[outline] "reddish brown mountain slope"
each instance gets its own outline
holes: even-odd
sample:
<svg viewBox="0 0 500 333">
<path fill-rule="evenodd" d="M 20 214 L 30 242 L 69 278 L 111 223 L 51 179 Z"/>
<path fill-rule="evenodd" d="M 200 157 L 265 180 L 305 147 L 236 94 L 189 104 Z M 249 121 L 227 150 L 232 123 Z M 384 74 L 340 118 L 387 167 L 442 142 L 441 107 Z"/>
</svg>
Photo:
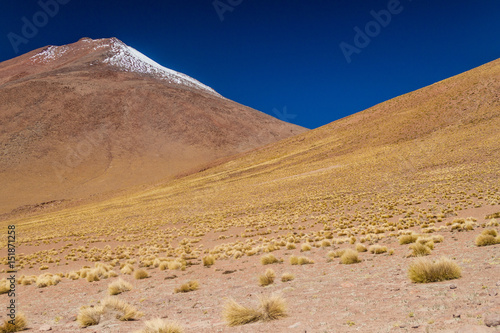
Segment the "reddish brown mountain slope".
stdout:
<svg viewBox="0 0 500 333">
<path fill-rule="evenodd" d="M 0 214 L 20 206 L 60 199 L 77 198 L 154 181 L 198 168 L 213 160 L 262 146 L 305 131 L 305 129 L 282 121 L 224 98 L 208 87 L 189 77 L 162 67 L 115 38 L 98 40 L 84 39 L 66 46 L 42 48 L 0 64 Z"/>
</svg>

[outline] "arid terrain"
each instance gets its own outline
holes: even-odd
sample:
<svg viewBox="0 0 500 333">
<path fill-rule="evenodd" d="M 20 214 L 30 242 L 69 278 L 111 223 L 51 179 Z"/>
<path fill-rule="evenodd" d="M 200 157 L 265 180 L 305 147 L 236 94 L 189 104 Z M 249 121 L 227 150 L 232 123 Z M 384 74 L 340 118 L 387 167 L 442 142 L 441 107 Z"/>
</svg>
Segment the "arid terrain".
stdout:
<svg viewBox="0 0 500 333">
<path fill-rule="evenodd" d="M 119 195 L 45 211 L 15 212 L 5 215 L 0 227 L 7 232 L 9 225 L 16 225 L 17 297 L 19 310 L 26 315 L 28 331 L 75 332 L 134 332 L 143 330 L 147 321 L 157 318 L 176 322 L 189 332 L 500 332 L 500 113 L 500 59 L 467 72 L 391 100 L 322 127 L 218 161 L 210 167 Z M 259 298 L 274 295 L 265 307 L 257 308 Z M 6 254 L 2 254 L 3 272 L 8 271 Z M 6 293 L 0 295 L 0 302 L 5 305 L 10 299 Z M 130 306 L 113 306 L 118 298 Z M 446 263 L 433 273 L 430 266 Z M 2 240 L 2 249 L 7 249 L 7 239 Z"/>
<path fill-rule="evenodd" d="M 90 40 L 85 38 L 70 45 L 45 47 L 0 64 L 0 174 L 1 190 L 0 214 L 16 209 L 23 211 L 36 210 L 43 203 L 59 203 L 105 193 L 153 183 L 204 168 L 215 160 L 260 147 L 300 133 L 306 129 L 282 121 L 224 98 L 210 88 L 187 76 L 161 67 L 117 39 Z"/>
</svg>

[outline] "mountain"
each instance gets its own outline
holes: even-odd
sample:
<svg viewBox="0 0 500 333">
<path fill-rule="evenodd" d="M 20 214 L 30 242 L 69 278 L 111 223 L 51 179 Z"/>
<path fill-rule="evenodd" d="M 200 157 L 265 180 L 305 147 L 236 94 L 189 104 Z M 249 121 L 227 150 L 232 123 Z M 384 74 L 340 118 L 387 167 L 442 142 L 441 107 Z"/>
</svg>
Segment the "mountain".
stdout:
<svg viewBox="0 0 500 333">
<path fill-rule="evenodd" d="M 0 64 L 0 198 L 0 213 L 25 205 L 34 205 L 55 200 L 79 198 L 152 182 L 196 170 L 217 159 L 246 151 L 304 132 L 304 128 L 283 122 L 265 114 L 224 98 L 211 88 L 190 77 L 162 66 L 115 38 L 95 40 L 84 38 L 75 43 L 63 46 L 49 46 L 38 49 Z"/>
</svg>

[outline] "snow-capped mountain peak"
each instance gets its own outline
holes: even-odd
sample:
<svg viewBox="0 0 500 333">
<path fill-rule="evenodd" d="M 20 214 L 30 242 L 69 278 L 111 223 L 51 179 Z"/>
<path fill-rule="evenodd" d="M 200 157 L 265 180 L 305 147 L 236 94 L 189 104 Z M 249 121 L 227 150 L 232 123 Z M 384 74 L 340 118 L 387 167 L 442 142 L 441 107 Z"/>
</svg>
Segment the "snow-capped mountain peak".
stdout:
<svg viewBox="0 0 500 333">
<path fill-rule="evenodd" d="M 59 60 L 66 61 L 66 56 L 73 54 L 80 52 L 91 53 L 98 51 L 104 51 L 104 58 L 99 58 L 100 62 L 113 67 L 121 71 L 131 72 L 148 75 L 158 79 L 167 81 L 170 83 L 181 85 L 203 91 L 219 97 L 222 97 L 213 89 L 203 84 L 197 80 L 189 76 L 162 66 L 145 55 L 115 38 L 94 40 L 89 38 L 83 38 L 78 42 L 70 45 L 60 46 L 49 46 L 34 55 L 30 58 L 32 64 L 45 65 Z M 95 64 L 95 62 L 89 62 L 89 66 Z"/>
<path fill-rule="evenodd" d="M 218 95 L 213 89 L 186 75 L 162 66 L 145 55 L 133 48 L 116 39 L 111 39 L 110 45 L 113 55 L 105 59 L 104 62 L 125 71 L 147 74 L 159 77 L 173 83 L 189 86 L 195 88 L 201 89 L 213 94 Z"/>
</svg>

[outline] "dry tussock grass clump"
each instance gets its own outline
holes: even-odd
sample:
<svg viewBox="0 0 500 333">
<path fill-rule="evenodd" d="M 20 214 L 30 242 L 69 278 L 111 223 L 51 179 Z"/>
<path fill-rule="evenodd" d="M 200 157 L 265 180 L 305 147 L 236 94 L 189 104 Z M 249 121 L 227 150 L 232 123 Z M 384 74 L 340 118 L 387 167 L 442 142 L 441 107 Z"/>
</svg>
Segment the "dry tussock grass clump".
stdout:
<svg viewBox="0 0 500 333">
<path fill-rule="evenodd" d="M 35 283 L 36 283 L 37 277 L 36 275 L 31 276 L 27 276 L 23 275 L 19 278 L 18 283 L 25 286 L 27 285 L 31 285 Z"/>
<path fill-rule="evenodd" d="M 401 235 L 399 238 L 399 244 L 401 245 L 410 244 L 416 242 L 419 236 L 415 234 L 407 234 L 405 235 Z"/>
<path fill-rule="evenodd" d="M 488 227 L 490 227 L 499 226 L 499 222 L 497 221 L 495 220 L 497 219 L 492 219 L 485 225 Z"/>
<path fill-rule="evenodd" d="M 276 276 L 275 271 L 271 269 L 267 269 L 265 273 L 259 276 L 259 282 L 260 286 L 266 286 L 271 284 L 274 283 L 274 280 Z"/>
<path fill-rule="evenodd" d="M 10 290 L 10 283 L 6 280 L 8 279 L 3 279 L 1 280 L 0 281 L 0 294 L 4 294 L 9 292 Z"/>
<path fill-rule="evenodd" d="M 476 246 L 486 246 L 500 244 L 500 237 L 498 237 L 498 234 L 496 230 L 492 229 L 486 229 L 488 230 L 484 230 L 481 234 L 476 237 L 475 242 Z"/>
<path fill-rule="evenodd" d="M 100 320 L 103 310 L 101 306 L 97 306 L 99 307 L 85 307 L 81 308 L 77 316 L 77 321 L 80 325 L 82 327 L 86 327 L 95 325 L 99 324 Z"/>
<path fill-rule="evenodd" d="M 185 267 L 182 262 L 178 260 L 173 260 L 175 261 L 169 261 L 167 265 L 169 270 L 183 270 L 183 267 L 185 270 Z"/>
<path fill-rule="evenodd" d="M 143 315 L 142 313 L 137 311 L 133 306 L 117 298 L 105 298 L 99 306 L 91 307 L 86 306 L 81 308 L 77 316 L 77 321 L 82 328 L 99 324 L 100 320 L 103 315 L 109 315 L 121 321 L 135 320 Z"/>
<path fill-rule="evenodd" d="M 184 331 L 183 327 L 178 323 L 166 320 L 160 318 L 156 318 L 145 322 L 145 327 L 141 330 L 136 333 L 183 333 Z"/>
<path fill-rule="evenodd" d="M 356 247 L 356 251 L 361 252 L 366 252 L 367 250 L 366 246 L 360 243 L 357 243 L 355 249 Z"/>
<path fill-rule="evenodd" d="M 287 282 L 291 281 L 295 279 L 295 276 L 291 273 L 283 273 L 281 279 L 282 282 Z"/>
<path fill-rule="evenodd" d="M 124 265 L 120 270 L 121 273 L 124 274 L 131 275 L 134 270 L 134 268 L 132 264 L 128 263 Z"/>
<path fill-rule="evenodd" d="M 263 255 L 265 256 L 261 257 L 261 261 L 260 259 L 262 265 L 267 265 L 277 263 L 281 261 L 274 256 L 275 255 L 269 254 L 267 255 Z"/>
<path fill-rule="evenodd" d="M 49 273 L 41 275 L 36 278 L 36 286 L 39 288 L 44 288 L 50 286 L 54 286 L 58 284 L 61 280 L 61 277 L 58 275 L 53 275 Z"/>
<path fill-rule="evenodd" d="M 417 242 L 415 243 L 410 245 L 410 250 L 411 248 L 412 252 L 410 256 L 416 257 L 430 255 L 432 251 L 431 252 L 432 249 L 428 246 L 426 244 L 422 244 L 422 243 Z"/>
<path fill-rule="evenodd" d="M 329 261 L 331 261 L 336 258 L 340 258 L 345 252 L 348 249 L 338 249 L 340 250 L 330 251 L 327 254 L 327 256 Z"/>
<path fill-rule="evenodd" d="M 206 267 L 210 267 L 215 264 L 215 257 L 213 255 L 210 255 L 203 257 L 202 262 L 203 260 L 203 265 Z"/>
<path fill-rule="evenodd" d="M 310 244 L 308 243 L 303 243 L 301 246 L 301 252 L 303 252 L 310 251 L 312 248 Z"/>
<path fill-rule="evenodd" d="M 408 272 L 409 278 L 416 283 L 427 283 L 447 280 L 456 279 L 461 277 L 461 268 L 453 261 L 447 258 L 443 257 L 435 261 L 425 258 L 419 258 L 410 264 Z"/>
<path fill-rule="evenodd" d="M 136 319 L 142 316 L 143 314 L 137 311 L 134 307 L 127 303 L 117 298 L 106 298 L 102 303 L 103 314 L 110 313 L 116 313 L 116 318 L 122 321 L 128 321 Z"/>
<path fill-rule="evenodd" d="M 418 239 L 416 243 L 419 244 L 424 245 L 431 249 L 432 251 L 434 248 L 434 241 L 430 238 L 426 238 L 422 237 Z M 411 244 L 410 247 L 411 249 Z"/>
<path fill-rule="evenodd" d="M 27 327 L 27 321 L 26 316 L 22 313 L 17 313 L 15 317 L 14 322 L 15 323 L 8 322 L 13 320 L 9 318 L 9 320 L 4 320 L 3 324 L 0 327 L 0 333 L 6 333 L 17 332 L 25 330 Z"/>
<path fill-rule="evenodd" d="M 235 300 L 231 299 L 226 303 L 224 307 L 223 316 L 226 322 L 230 326 L 235 326 L 242 325 L 254 322 L 259 321 L 261 316 L 261 312 L 257 309 L 246 307 L 236 302 Z"/>
<path fill-rule="evenodd" d="M 175 293 L 185 293 L 197 290 L 199 289 L 199 282 L 195 280 L 193 280 L 183 284 L 177 288 L 175 288 Z"/>
<path fill-rule="evenodd" d="M 143 269 L 138 269 L 134 271 L 134 278 L 137 279 L 142 279 L 149 278 L 149 275 L 147 271 Z"/>
<path fill-rule="evenodd" d="M 293 255 L 290 257 L 290 261 L 291 265 L 301 265 L 310 264 L 314 264 L 314 261 L 308 258 L 303 256 L 299 257 Z"/>
<path fill-rule="evenodd" d="M 350 249 L 347 249 L 342 255 L 340 258 L 340 263 L 343 264 L 353 264 L 361 262 L 361 261 L 358 256 L 358 252 L 354 250 Z"/>
<path fill-rule="evenodd" d="M 120 279 L 117 280 L 108 285 L 108 291 L 110 295 L 117 295 L 124 292 L 132 290 L 132 285 L 128 282 L 120 278 Z"/>
<path fill-rule="evenodd" d="M 224 307 L 223 316 L 226 322 L 230 326 L 236 326 L 258 321 L 267 321 L 276 320 L 287 316 L 286 311 L 286 302 L 280 295 L 272 295 L 269 297 L 261 297 L 259 300 L 259 304 L 258 308 L 244 307 L 231 298 Z"/>
<path fill-rule="evenodd" d="M 373 254 L 381 254 L 387 252 L 387 247 L 376 244 L 369 247 L 369 252 Z"/>
</svg>

